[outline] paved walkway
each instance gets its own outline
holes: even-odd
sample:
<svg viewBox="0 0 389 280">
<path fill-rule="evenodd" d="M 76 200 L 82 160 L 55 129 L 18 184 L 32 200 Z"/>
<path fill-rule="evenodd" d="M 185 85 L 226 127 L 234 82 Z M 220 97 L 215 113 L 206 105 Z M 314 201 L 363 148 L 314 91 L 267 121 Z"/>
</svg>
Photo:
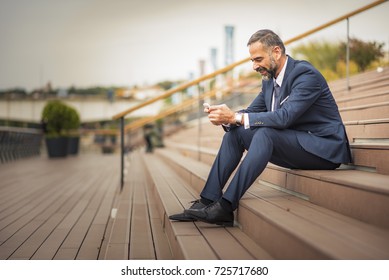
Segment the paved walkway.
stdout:
<svg viewBox="0 0 389 280">
<path fill-rule="evenodd" d="M 88 154 L 62 159 L 49 159 L 45 157 L 26 159 L 0 165 L 0 259 L 87 259 L 91 260 L 100 258 L 102 241 L 108 230 L 109 219 L 113 205 L 119 189 L 119 178 L 120 162 L 119 155 Z"/>
</svg>

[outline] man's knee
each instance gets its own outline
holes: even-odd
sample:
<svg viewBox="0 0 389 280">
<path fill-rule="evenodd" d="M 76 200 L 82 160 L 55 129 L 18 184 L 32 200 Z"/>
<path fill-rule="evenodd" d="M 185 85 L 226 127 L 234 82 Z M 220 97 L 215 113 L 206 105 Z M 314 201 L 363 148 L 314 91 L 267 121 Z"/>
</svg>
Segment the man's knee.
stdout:
<svg viewBox="0 0 389 280">
<path fill-rule="evenodd" d="M 235 143 L 238 142 L 240 143 L 241 142 L 240 140 L 242 137 L 242 128 L 244 127 L 236 127 L 225 133 L 223 137 L 223 141 L 231 142 L 231 141 Z"/>
<path fill-rule="evenodd" d="M 264 139 L 269 140 L 273 140 L 273 139 L 277 134 L 277 130 L 273 128 L 265 127 L 257 129 L 257 130 L 254 135 L 253 140 L 261 140 L 263 141 Z"/>
</svg>

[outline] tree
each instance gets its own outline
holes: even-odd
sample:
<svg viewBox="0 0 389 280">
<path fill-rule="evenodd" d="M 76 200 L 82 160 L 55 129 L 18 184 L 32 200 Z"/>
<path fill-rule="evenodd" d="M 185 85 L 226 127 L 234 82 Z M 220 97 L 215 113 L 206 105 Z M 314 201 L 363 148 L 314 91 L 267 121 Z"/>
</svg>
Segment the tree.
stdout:
<svg viewBox="0 0 389 280">
<path fill-rule="evenodd" d="M 385 43 L 379 43 L 374 41 L 370 42 L 365 42 L 356 38 L 350 38 L 350 60 L 355 61 L 358 66 L 359 71 L 365 71 L 371 63 L 378 60 L 384 56 L 384 52 L 383 48 Z M 342 42 L 340 48 L 344 54 L 347 46 L 346 42 Z M 342 58 L 345 59 L 345 54 Z"/>
<path fill-rule="evenodd" d="M 328 80 L 333 80 L 345 77 L 346 71 L 346 43 L 344 42 L 334 43 L 313 41 L 307 44 L 301 44 L 292 49 L 292 55 L 298 59 L 305 59 L 314 65 L 323 75 Z M 351 75 L 360 72 L 365 71 L 372 63 L 377 61 L 384 56 L 383 46 L 385 45 L 375 42 L 364 42 L 353 37 L 350 41 L 350 60 L 349 71 Z"/>
<path fill-rule="evenodd" d="M 303 44 L 298 46 L 294 48 L 292 52 L 293 56 L 297 57 L 297 58 L 306 60 L 313 64 L 317 68 L 322 70 L 327 69 L 336 72 L 336 66 L 339 59 L 340 55 L 339 45 L 335 43 L 313 41 L 307 44 Z"/>
</svg>

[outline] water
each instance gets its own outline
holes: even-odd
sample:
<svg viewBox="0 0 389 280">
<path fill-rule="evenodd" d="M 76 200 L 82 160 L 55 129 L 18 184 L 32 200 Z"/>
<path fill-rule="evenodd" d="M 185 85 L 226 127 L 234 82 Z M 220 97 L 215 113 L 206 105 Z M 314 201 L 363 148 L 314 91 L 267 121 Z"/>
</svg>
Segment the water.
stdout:
<svg viewBox="0 0 389 280">
<path fill-rule="evenodd" d="M 79 113 L 81 118 L 81 122 L 89 122 L 105 120 L 111 120 L 114 115 L 124 111 L 140 103 L 141 102 L 127 101 L 123 100 L 112 102 L 113 103 L 103 100 L 82 100 L 74 101 L 70 100 L 65 102 L 76 109 Z M 41 118 L 41 114 L 45 104 L 47 101 L 40 100 L 36 101 L 32 100 L 12 101 L 0 100 L 0 119 L 13 121 L 36 122 L 40 122 Z M 160 111 L 164 102 L 160 101 L 138 110 L 127 116 L 128 117 L 138 117 L 154 115 Z"/>
</svg>

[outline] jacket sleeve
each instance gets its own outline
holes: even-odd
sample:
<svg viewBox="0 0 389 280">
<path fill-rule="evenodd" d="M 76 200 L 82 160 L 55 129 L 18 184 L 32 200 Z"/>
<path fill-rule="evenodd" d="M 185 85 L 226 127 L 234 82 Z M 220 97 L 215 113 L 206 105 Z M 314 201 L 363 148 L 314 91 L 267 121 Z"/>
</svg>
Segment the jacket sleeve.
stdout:
<svg viewBox="0 0 389 280">
<path fill-rule="evenodd" d="M 287 98 L 280 108 L 274 111 L 262 112 L 248 111 L 249 115 L 250 127 L 270 127 L 284 129 L 292 126 L 299 117 L 312 107 L 312 106 L 320 96 L 322 91 L 320 84 L 320 79 L 317 73 L 312 68 L 306 67 L 299 67 L 298 71 L 293 71 L 285 82 L 286 84 L 282 86 L 281 91 L 282 96 L 281 100 L 285 100 Z M 254 109 L 260 109 L 257 105 Z"/>
</svg>

